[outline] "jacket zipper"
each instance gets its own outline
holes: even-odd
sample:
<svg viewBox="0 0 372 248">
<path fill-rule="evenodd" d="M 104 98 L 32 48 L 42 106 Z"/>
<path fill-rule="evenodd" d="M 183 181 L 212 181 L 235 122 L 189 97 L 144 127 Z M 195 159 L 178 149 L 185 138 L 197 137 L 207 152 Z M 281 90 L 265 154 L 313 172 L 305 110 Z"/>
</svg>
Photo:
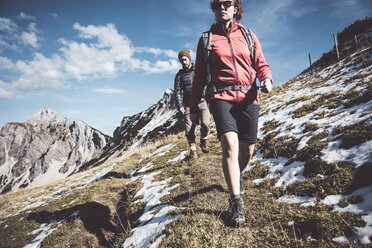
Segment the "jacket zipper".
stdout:
<svg viewBox="0 0 372 248">
<path fill-rule="evenodd" d="M 239 76 L 238 74 L 236 65 L 235 60 L 234 51 L 230 37 L 230 27 L 227 34 L 226 34 L 230 48 L 230 50 L 232 58 L 232 62 L 234 70 L 236 82 L 237 85 L 239 85 Z M 236 91 L 236 100 L 238 103 L 238 97 L 239 91 Z"/>
<path fill-rule="evenodd" d="M 193 82 L 193 78 L 192 71 L 189 72 L 191 87 L 192 87 Z"/>
</svg>

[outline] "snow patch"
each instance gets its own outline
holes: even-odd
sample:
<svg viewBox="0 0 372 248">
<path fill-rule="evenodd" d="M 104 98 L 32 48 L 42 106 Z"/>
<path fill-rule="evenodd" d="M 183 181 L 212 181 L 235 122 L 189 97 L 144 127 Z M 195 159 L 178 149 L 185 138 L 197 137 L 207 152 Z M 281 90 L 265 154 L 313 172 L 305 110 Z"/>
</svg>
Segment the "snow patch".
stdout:
<svg viewBox="0 0 372 248">
<path fill-rule="evenodd" d="M 167 163 L 176 163 L 181 161 L 185 158 L 187 153 L 189 152 L 187 151 L 182 151 L 178 156 L 174 158 L 167 161 Z"/>
<path fill-rule="evenodd" d="M 35 230 L 28 234 L 34 235 L 38 233 L 41 233 L 33 240 L 34 242 L 23 247 L 24 248 L 37 248 L 41 247 L 41 244 L 44 239 L 60 227 L 64 221 L 63 220 L 61 221 L 54 221 L 48 224 L 43 223 L 39 228 Z"/>
<path fill-rule="evenodd" d="M 329 142 L 328 146 L 322 151 L 323 155 L 321 158 L 328 164 L 334 163 L 342 161 L 346 161 L 351 162 L 358 167 L 365 163 L 372 162 L 372 158 L 371 153 L 372 149 L 372 140 L 366 142 L 360 145 L 353 147 L 349 149 L 344 149 L 338 148 L 342 140 L 338 140 L 334 142 Z"/>
<path fill-rule="evenodd" d="M 316 198 L 316 197 L 298 196 L 288 195 L 286 194 L 277 199 L 276 201 L 279 202 L 291 204 L 302 204 L 299 206 L 304 207 L 315 206 Z"/>
<path fill-rule="evenodd" d="M 123 248 L 130 247 L 138 247 L 142 248 L 149 247 L 157 247 L 160 243 L 164 235 L 162 235 L 153 242 L 154 238 L 162 232 L 169 223 L 181 217 L 178 215 L 171 215 L 170 212 L 176 210 L 176 207 L 161 203 L 160 199 L 170 193 L 170 191 L 180 186 L 177 184 L 171 187 L 167 186 L 174 178 L 168 178 L 161 181 L 154 181 L 155 176 L 161 173 L 161 170 L 147 175 L 142 175 L 142 181 L 143 187 L 136 193 L 135 197 L 143 197 L 135 201 L 135 203 L 142 202 L 146 204 L 144 212 L 139 219 L 140 223 L 138 227 L 132 229 L 132 235 L 126 239 L 122 246 Z M 168 145 L 160 148 L 151 154 L 150 157 L 162 156 L 169 151 L 175 145 Z M 151 160 L 145 167 L 138 171 L 132 171 L 131 174 L 136 175 L 137 173 L 136 179 L 140 171 L 144 172 L 148 171 L 149 167 L 154 165 Z M 177 158 L 181 156 L 182 152 L 181 153 Z"/>
</svg>

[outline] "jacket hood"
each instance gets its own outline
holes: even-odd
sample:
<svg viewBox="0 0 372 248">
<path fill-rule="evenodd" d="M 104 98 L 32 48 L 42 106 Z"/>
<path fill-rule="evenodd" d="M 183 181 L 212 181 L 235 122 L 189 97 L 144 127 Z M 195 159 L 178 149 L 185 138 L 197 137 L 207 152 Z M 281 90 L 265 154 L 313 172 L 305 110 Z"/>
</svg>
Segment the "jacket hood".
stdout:
<svg viewBox="0 0 372 248">
<path fill-rule="evenodd" d="M 219 34 L 225 34 L 224 25 L 219 23 L 215 23 L 211 26 L 210 30 L 212 33 Z M 242 28 L 243 26 L 242 24 L 232 21 L 231 26 L 230 24 L 229 31 L 232 32 L 233 32 L 239 29 L 239 27 Z"/>
</svg>

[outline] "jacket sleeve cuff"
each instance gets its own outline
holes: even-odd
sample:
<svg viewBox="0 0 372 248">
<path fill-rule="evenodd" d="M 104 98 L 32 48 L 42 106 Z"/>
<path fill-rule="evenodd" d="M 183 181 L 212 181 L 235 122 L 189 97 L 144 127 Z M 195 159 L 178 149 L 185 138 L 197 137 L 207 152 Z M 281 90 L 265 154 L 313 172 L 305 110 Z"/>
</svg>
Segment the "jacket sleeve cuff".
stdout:
<svg viewBox="0 0 372 248">
<path fill-rule="evenodd" d="M 261 82 L 267 79 L 269 79 L 273 85 L 273 80 L 271 78 L 265 77 Z"/>
</svg>

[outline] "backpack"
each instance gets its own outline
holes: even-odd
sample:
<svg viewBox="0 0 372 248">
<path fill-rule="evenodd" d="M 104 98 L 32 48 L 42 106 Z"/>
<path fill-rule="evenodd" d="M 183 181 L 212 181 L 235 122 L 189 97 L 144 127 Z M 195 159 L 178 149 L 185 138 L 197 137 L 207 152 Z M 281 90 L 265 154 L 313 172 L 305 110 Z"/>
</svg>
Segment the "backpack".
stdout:
<svg viewBox="0 0 372 248">
<path fill-rule="evenodd" d="M 252 88 L 251 86 L 236 85 L 230 86 L 219 86 L 211 83 L 211 79 L 209 59 L 210 51 L 212 50 L 211 43 L 211 38 L 212 34 L 210 30 L 202 33 L 203 45 L 203 52 L 204 64 L 206 65 L 207 77 L 207 88 L 206 95 L 208 99 L 216 93 L 220 93 L 226 90 L 231 90 L 235 91 L 240 90 L 248 90 Z M 252 67 L 255 71 L 255 54 L 254 43 L 251 31 L 252 30 L 239 27 L 242 33 L 248 44 L 248 48 L 250 52 L 251 57 Z M 257 87 L 254 83 L 254 87 L 258 88 Z"/>
</svg>

